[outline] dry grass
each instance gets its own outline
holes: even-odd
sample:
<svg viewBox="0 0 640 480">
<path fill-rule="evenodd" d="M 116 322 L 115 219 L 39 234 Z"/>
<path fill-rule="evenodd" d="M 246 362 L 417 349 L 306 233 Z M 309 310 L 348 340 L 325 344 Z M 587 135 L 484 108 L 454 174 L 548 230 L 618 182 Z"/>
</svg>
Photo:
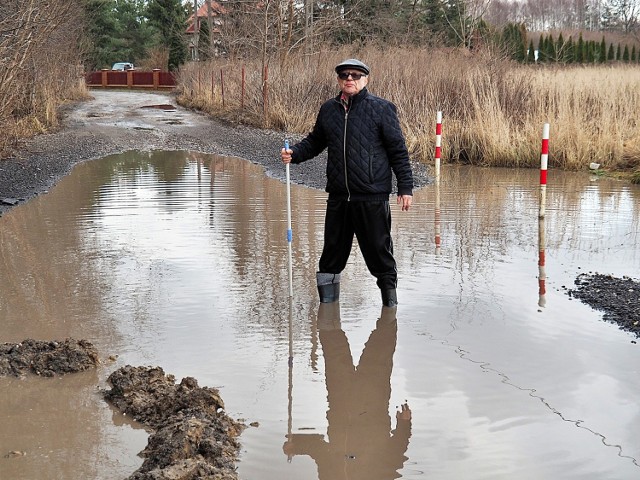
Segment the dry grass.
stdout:
<svg viewBox="0 0 640 480">
<path fill-rule="evenodd" d="M 53 72 L 61 74 L 58 78 L 70 75 L 67 79 L 61 80 L 54 85 L 43 82 L 34 85 L 31 96 L 20 107 L 15 109 L 13 114 L 0 118 L 0 123 L 3 127 L 0 131 L 0 158 L 11 154 L 12 150 L 18 147 L 20 141 L 27 138 L 54 130 L 59 126 L 59 107 L 67 102 L 88 98 L 89 94 L 81 70 L 71 69 L 75 73 L 63 72 Z"/>
<path fill-rule="evenodd" d="M 369 88 L 371 92 L 391 100 L 397 105 L 409 148 L 414 156 L 424 162 L 430 162 L 434 152 L 436 111 L 443 111 L 443 161 L 493 166 L 539 167 L 542 124 L 550 123 L 550 167 L 574 170 L 587 169 L 590 162 L 596 161 L 609 170 L 632 170 L 640 166 L 640 131 L 636 114 L 640 109 L 640 67 L 626 65 L 555 68 L 519 65 L 499 59 L 487 52 L 433 51 L 401 49 L 370 49 L 362 51 L 338 51 L 322 52 L 314 56 L 290 58 L 285 68 L 275 64 L 269 65 L 267 116 L 263 114 L 262 65 L 257 61 L 245 61 L 241 64 L 218 61 L 184 66 L 180 80 L 180 102 L 232 120 L 297 133 L 306 133 L 313 125 L 319 105 L 337 92 L 333 66 L 345 58 L 355 56 L 362 58 L 372 67 Z M 246 75 L 244 103 L 241 110 L 241 71 L 244 64 Z M 225 79 L 225 104 L 223 109 L 220 82 L 221 69 Z"/>
</svg>

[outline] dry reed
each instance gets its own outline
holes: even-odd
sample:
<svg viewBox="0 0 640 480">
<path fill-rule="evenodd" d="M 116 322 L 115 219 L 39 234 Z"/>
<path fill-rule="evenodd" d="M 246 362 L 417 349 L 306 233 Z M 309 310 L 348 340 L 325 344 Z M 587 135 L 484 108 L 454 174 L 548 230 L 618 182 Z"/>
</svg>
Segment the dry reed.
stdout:
<svg viewBox="0 0 640 480">
<path fill-rule="evenodd" d="M 337 93 L 333 66 L 345 58 L 356 56 L 365 60 L 372 68 L 369 86 L 371 92 L 397 104 L 408 145 L 414 157 L 424 162 L 430 162 L 434 151 L 436 111 L 443 110 L 443 161 L 467 163 L 488 166 L 539 167 L 542 125 L 547 122 L 551 125 L 550 167 L 577 170 L 585 169 L 594 161 L 611 170 L 632 170 L 640 167 L 640 132 L 636 113 L 640 110 L 640 67 L 624 65 L 577 67 L 526 66 L 505 61 L 487 52 L 431 51 L 412 49 L 369 49 L 359 51 L 326 51 L 313 56 L 288 57 L 286 66 L 270 63 L 264 96 L 262 66 L 258 60 L 237 62 L 217 60 L 184 66 L 180 75 L 179 102 L 232 120 L 304 135 L 312 127 L 320 104 Z M 241 73 L 243 66 L 246 73 L 245 95 L 241 95 Z M 220 80 L 221 71 L 225 82 L 224 108 Z M 267 98 L 266 109 L 262 98 Z"/>
</svg>

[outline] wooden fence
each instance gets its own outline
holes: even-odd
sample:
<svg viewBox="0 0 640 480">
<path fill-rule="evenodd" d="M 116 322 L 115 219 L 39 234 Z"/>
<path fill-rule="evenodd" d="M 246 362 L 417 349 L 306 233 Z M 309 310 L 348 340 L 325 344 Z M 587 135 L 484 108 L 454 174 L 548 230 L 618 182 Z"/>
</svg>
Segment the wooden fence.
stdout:
<svg viewBox="0 0 640 480">
<path fill-rule="evenodd" d="M 152 71 L 129 70 L 125 71 L 113 71 L 106 69 L 99 71 L 90 72 L 85 75 L 87 86 L 91 87 L 114 88 L 145 88 L 157 90 L 172 89 L 176 87 L 176 81 L 173 73 L 155 69 Z"/>
</svg>

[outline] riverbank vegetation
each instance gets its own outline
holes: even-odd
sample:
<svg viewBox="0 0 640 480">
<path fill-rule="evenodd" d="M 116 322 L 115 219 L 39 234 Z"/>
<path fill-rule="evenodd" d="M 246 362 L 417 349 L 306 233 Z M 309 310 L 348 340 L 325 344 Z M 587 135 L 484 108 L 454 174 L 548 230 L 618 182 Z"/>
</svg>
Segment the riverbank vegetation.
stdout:
<svg viewBox="0 0 640 480">
<path fill-rule="evenodd" d="M 632 172 L 640 166 L 640 127 L 637 113 L 640 109 L 640 67 L 622 64 L 562 67 L 519 64 L 489 50 L 472 52 L 463 49 L 431 50 L 416 48 L 345 48 L 312 55 L 289 56 L 285 64 L 270 63 L 266 72 L 260 61 L 240 61 L 214 60 L 185 65 L 181 70 L 179 101 L 185 105 L 236 121 L 282 130 L 284 134 L 304 134 L 312 128 L 320 104 L 338 92 L 333 67 L 345 58 L 356 56 L 365 60 L 372 68 L 369 87 L 372 92 L 393 101 L 398 107 L 407 142 L 414 156 L 425 162 L 432 161 L 435 145 L 436 111 L 443 111 L 443 161 L 492 166 L 539 167 L 542 126 L 550 122 L 550 164 L 554 167 L 573 170 L 586 170 L 592 162 L 599 163 L 602 169 Z M 244 99 L 242 95 L 242 72 L 244 66 L 245 78 Z"/>
</svg>

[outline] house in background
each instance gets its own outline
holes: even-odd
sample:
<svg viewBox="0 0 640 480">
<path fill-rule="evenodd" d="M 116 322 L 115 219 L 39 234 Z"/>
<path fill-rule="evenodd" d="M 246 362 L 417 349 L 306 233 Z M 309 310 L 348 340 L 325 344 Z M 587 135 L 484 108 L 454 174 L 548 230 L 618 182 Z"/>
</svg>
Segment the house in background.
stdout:
<svg viewBox="0 0 640 480">
<path fill-rule="evenodd" d="M 187 28 L 185 32 L 187 36 L 191 60 L 200 60 L 200 52 L 207 50 L 209 46 L 201 44 L 201 38 L 200 33 L 206 23 L 209 33 L 212 50 L 216 50 L 221 41 L 215 37 L 220 36 L 221 32 L 220 27 L 223 21 L 221 17 L 228 12 L 221 4 L 214 0 L 204 0 L 203 6 L 199 7 L 195 15 L 191 15 L 187 21 Z"/>
</svg>

